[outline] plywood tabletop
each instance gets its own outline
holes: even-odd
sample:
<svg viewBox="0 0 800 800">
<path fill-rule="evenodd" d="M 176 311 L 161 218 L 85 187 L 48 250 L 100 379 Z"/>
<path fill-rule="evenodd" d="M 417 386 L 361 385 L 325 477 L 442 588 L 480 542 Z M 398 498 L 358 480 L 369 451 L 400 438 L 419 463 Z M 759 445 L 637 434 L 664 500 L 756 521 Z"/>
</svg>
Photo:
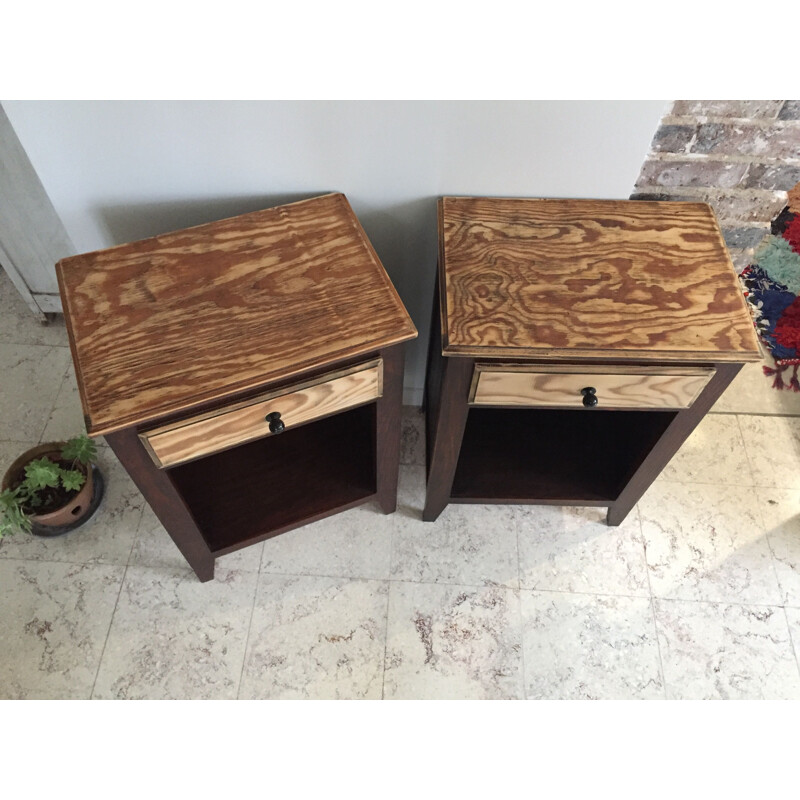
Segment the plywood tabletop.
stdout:
<svg viewBox="0 0 800 800">
<path fill-rule="evenodd" d="M 58 263 L 57 271 L 80 393 L 90 434 L 103 434 L 331 363 L 414 338 L 417 331 L 344 195 L 336 193 L 203 225 L 104 250 L 67 258 Z"/>
<path fill-rule="evenodd" d="M 606 200 L 446 197 L 439 201 L 440 289 L 444 353 L 491 357 L 617 359 L 752 361 L 761 358 L 754 328 L 711 206 L 703 203 Z"/>
</svg>

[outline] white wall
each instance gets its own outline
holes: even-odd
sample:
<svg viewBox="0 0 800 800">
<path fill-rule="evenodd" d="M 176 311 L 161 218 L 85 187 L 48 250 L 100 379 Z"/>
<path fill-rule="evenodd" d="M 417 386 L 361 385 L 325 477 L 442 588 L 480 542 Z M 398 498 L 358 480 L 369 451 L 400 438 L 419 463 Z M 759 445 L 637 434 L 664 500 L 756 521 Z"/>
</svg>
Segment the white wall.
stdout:
<svg viewBox="0 0 800 800">
<path fill-rule="evenodd" d="M 666 103 L 661 101 L 276 102 L 128 102 L 73 102 L 7 101 L 2 104 L 79 253 L 330 191 L 344 191 L 364 226 L 421 334 L 409 348 L 406 379 L 407 401 L 420 401 L 436 259 L 436 197 L 447 194 L 514 196 L 626 198 L 631 191 Z"/>
</svg>

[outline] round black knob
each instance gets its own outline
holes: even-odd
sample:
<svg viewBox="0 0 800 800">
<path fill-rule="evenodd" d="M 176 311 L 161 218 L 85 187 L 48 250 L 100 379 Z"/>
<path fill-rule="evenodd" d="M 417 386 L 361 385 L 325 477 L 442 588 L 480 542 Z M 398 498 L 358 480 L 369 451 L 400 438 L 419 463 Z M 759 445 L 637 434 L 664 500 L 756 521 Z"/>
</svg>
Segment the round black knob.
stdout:
<svg viewBox="0 0 800 800">
<path fill-rule="evenodd" d="M 279 433 L 285 431 L 285 424 L 280 418 L 280 412 L 271 412 L 264 418 L 269 424 L 269 430 L 273 433 Z"/>
<path fill-rule="evenodd" d="M 596 395 L 596 389 L 593 387 L 587 387 L 580 390 L 583 397 L 583 405 L 586 407 L 595 407 L 598 403 L 598 399 Z"/>
</svg>

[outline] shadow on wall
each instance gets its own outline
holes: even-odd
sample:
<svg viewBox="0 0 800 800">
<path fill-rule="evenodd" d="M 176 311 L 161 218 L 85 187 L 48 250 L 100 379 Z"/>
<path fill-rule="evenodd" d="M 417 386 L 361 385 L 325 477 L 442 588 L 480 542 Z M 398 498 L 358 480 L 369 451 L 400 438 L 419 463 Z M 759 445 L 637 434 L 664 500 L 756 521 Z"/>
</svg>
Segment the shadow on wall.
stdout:
<svg viewBox="0 0 800 800">
<path fill-rule="evenodd" d="M 422 399 L 438 249 L 437 222 L 437 197 L 432 196 L 406 202 L 380 207 L 366 207 L 355 198 L 348 198 L 419 332 L 418 338 L 406 344 L 406 369 L 404 381 L 405 391 L 404 402 L 409 405 L 421 405 Z"/>
<path fill-rule="evenodd" d="M 96 208 L 95 212 L 103 223 L 114 245 L 127 243 L 174 231 L 268 208 L 307 199 L 327 193 L 328 189 L 318 192 L 215 198 L 200 200 L 181 200 L 113 205 Z"/>
<path fill-rule="evenodd" d="M 348 199 L 419 332 L 419 337 L 406 345 L 405 403 L 418 405 L 421 401 L 437 259 L 437 198 L 432 196 L 386 206 L 369 205 L 348 194 Z M 102 206 L 95 210 L 114 245 L 135 241 L 177 230 L 318 196 L 335 190 L 324 189 L 314 192 L 151 202 Z"/>
</svg>

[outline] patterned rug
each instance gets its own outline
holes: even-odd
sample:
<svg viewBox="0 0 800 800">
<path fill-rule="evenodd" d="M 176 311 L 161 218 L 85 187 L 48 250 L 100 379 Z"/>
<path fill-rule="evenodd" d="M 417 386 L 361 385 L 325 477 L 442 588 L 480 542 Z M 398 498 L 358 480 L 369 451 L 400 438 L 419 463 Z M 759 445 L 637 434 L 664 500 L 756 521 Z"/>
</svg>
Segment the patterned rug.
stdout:
<svg viewBox="0 0 800 800">
<path fill-rule="evenodd" d="M 788 193 L 788 204 L 771 223 L 771 233 L 765 237 L 755 250 L 753 262 L 742 271 L 740 278 L 745 297 L 750 307 L 759 337 L 774 361 L 774 368 L 763 366 L 764 374 L 774 377 L 772 386 L 776 389 L 790 388 L 800 393 L 800 382 L 797 375 L 800 364 L 800 183 Z M 784 378 L 788 368 L 792 369 L 791 379 L 787 382 Z"/>
</svg>

